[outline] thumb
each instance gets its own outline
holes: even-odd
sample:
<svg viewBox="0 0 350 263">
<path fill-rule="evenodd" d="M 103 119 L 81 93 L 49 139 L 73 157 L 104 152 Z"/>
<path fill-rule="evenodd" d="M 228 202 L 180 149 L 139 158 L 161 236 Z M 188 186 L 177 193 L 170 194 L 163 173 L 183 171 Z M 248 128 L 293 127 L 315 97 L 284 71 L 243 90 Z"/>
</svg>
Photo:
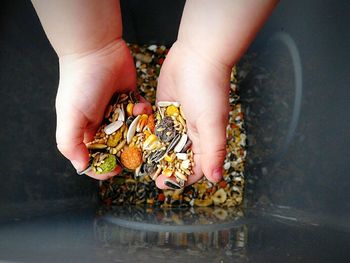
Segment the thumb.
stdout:
<svg viewBox="0 0 350 263">
<path fill-rule="evenodd" d="M 226 156 L 226 129 L 228 118 L 227 114 L 223 113 L 221 115 L 202 118 L 197 119 L 197 128 L 199 136 L 200 150 L 200 159 L 202 170 L 207 179 L 212 182 L 217 182 L 222 179 L 223 163 Z"/>
<path fill-rule="evenodd" d="M 56 136 L 57 146 L 59 150 L 66 158 L 70 160 L 77 171 L 81 171 L 85 169 L 88 165 L 89 161 L 89 154 L 87 148 L 83 142 L 84 138 L 84 128 L 85 124 L 78 121 L 83 117 L 79 116 L 73 116 L 76 115 L 72 110 L 70 116 L 58 110 L 57 113 L 57 123 Z"/>
</svg>

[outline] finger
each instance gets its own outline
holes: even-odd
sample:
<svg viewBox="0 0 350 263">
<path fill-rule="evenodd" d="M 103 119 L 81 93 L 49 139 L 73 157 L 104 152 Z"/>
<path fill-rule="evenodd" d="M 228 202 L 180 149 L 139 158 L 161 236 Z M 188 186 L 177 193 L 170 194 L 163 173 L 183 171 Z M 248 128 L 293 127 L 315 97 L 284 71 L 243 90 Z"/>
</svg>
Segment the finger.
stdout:
<svg viewBox="0 0 350 263">
<path fill-rule="evenodd" d="M 200 156 L 199 154 L 195 154 L 194 157 L 194 162 L 195 164 L 193 168 L 193 172 L 194 172 L 192 175 L 188 176 L 188 180 L 185 185 L 187 186 L 192 184 L 196 182 L 202 178 L 203 177 L 203 173 L 201 167 L 200 160 Z M 174 177 L 170 178 L 166 177 L 166 176 L 162 174 L 158 176 L 156 180 L 156 186 L 161 189 L 171 189 L 169 186 L 165 185 L 164 181 L 169 179 L 177 183 Z"/>
<path fill-rule="evenodd" d="M 97 125 L 93 125 L 93 127 L 87 128 L 85 130 L 84 135 L 84 139 L 83 141 L 85 145 L 87 143 L 93 141 L 95 135 L 98 128 L 98 126 Z"/>
<path fill-rule="evenodd" d="M 141 114 L 145 114 L 149 115 L 152 114 L 152 107 L 150 103 L 147 100 L 140 96 L 139 100 L 140 102 L 135 104 L 133 110 L 133 115 L 136 116 Z"/>
<path fill-rule="evenodd" d="M 85 129 L 87 122 L 81 114 L 71 107 L 67 107 L 66 105 L 61 105 L 57 103 L 56 105 L 57 113 L 57 122 L 56 135 L 57 147 L 62 154 L 68 159 L 70 160 L 75 168 L 80 171 L 86 168 L 89 162 L 89 155 L 88 150 L 83 142 Z"/>
<path fill-rule="evenodd" d="M 207 117 L 198 119 L 197 123 L 197 127 L 199 135 L 200 145 L 201 166 L 204 173 L 208 180 L 212 182 L 219 182 L 222 178 L 222 170 L 223 164 L 226 154 L 226 135 L 227 115 L 223 114 L 220 116 Z"/>
</svg>

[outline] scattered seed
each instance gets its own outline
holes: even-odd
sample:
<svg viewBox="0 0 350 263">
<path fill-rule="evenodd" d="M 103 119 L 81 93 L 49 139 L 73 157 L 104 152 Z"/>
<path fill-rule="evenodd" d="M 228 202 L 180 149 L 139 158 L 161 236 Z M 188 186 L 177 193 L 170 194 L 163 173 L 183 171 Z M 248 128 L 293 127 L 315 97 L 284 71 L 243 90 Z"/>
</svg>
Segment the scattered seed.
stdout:
<svg viewBox="0 0 350 263">
<path fill-rule="evenodd" d="M 164 184 L 168 187 L 172 189 L 180 189 L 181 187 L 180 185 L 171 180 L 165 179 L 164 182 Z"/>
<path fill-rule="evenodd" d="M 133 94 L 118 94 L 114 96 L 106 111 L 104 123 L 95 135 L 93 142 L 87 144 L 91 157 L 94 161 L 92 167 L 97 172 L 97 167 L 106 163 L 106 153 L 116 156 L 117 161 L 121 162 L 121 155 L 129 147 L 135 147 L 141 150 L 142 164 L 135 168 L 135 173 L 125 170 L 116 179 L 124 181 L 116 186 L 116 180 L 112 179 L 101 183 L 101 200 L 110 200 L 111 204 L 147 204 L 152 205 L 156 203 L 165 206 L 175 206 L 179 204 L 194 206 L 236 206 L 242 203 L 243 198 L 244 176 L 244 166 L 246 154 L 245 145 L 246 138 L 243 123 L 242 107 L 238 100 L 236 82 L 232 82 L 230 88 L 230 99 L 231 107 L 229 117 L 229 125 L 227 129 L 227 149 L 229 153 L 225 158 L 224 173 L 225 183 L 212 184 L 203 179 L 203 192 L 199 191 L 199 182 L 185 188 L 185 180 L 193 174 L 194 161 L 191 147 L 192 143 L 187 134 L 186 119 L 183 109 L 178 102 L 160 102 L 153 106 L 154 114 L 148 116 L 147 123 L 136 125 L 135 131 L 130 131 L 130 126 L 136 118 L 132 117 L 131 105 L 136 103 L 137 99 Z M 154 48 L 142 47 L 135 53 L 141 53 L 145 55 L 136 57 L 148 60 L 148 64 L 137 59 L 138 86 L 141 94 L 153 104 L 155 100 L 155 89 L 161 63 L 166 53 L 163 48 L 157 47 L 155 52 Z M 167 174 L 169 179 L 180 188 L 181 193 L 177 194 L 172 190 L 168 190 L 170 194 L 161 201 L 157 201 L 159 195 L 164 192 L 157 189 L 153 180 L 157 178 L 160 173 Z M 103 130 L 111 123 L 119 120 L 126 124 L 115 132 L 108 134 Z M 152 134 L 157 136 L 158 142 L 150 147 L 144 148 L 144 143 Z M 111 137 L 116 135 L 119 131 L 122 135 L 117 146 L 110 145 Z M 218 210 L 214 215 L 217 219 L 224 218 L 225 214 Z M 89 149 L 92 144 L 106 145 L 99 149 Z M 178 146 L 180 141 L 184 136 L 188 136 L 183 147 Z M 226 194 L 226 200 L 222 202 L 225 197 L 219 189 L 223 189 Z M 130 45 L 131 49 L 135 52 L 134 45 Z M 180 152 L 180 159 L 175 155 Z M 173 171 L 171 176 L 167 169 Z M 122 110 L 124 113 L 124 121 L 122 117 Z M 183 160 L 186 154 L 187 160 Z M 127 142 L 129 132 L 129 138 L 129 142 Z"/>
</svg>

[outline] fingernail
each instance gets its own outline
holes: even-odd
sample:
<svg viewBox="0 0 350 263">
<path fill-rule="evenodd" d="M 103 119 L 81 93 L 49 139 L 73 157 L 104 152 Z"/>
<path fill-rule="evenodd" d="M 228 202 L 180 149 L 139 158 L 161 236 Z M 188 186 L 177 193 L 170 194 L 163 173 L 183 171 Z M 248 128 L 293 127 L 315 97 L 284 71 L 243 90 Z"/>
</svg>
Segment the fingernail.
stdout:
<svg viewBox="0 0 350 263">
<path fill-rule="evenodd" d="M 171 180 L 165 179 L 164 184 L 168 187 L 172 189 L 181 189 L 180 185 L 179 185 L 173 181 Z"/>
<path fill-rule="evenodd" d="M 89 171 L 90 168 L 91 170 L 91 167 L 89 163 L 86 167 L 82 166 L 81 162 L 75 160 L 71 160 L 71 162 L 74 167 L 79 175 L 81 175 Z"/>
<path fill-rule="evenodd" d="M 90 165 L 85 169 L 80 171 L 78 170 L 76 170 L 76 171 L 78 175 L 83 175 L 91 171 L 92 169 Z"/>
<path fill-rule="evenodd" d="M 224 168 L 220 167 L 215 169 L 214 168 L 213 175 L 213 179 L 217 182 L 221 180 L 222 179 L 223 169 Z"/>
</svg>

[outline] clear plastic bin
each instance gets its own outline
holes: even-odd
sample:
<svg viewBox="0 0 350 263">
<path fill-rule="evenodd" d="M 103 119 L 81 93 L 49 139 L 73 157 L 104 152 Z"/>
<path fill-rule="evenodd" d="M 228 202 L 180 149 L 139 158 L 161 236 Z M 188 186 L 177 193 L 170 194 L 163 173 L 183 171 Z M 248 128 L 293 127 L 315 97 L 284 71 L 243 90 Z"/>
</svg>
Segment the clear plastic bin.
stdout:
<svg viewBox="0 0 350 263">
<path fill-rule="evenodd" d="M 71 166 L 58 152 L 55 146 L 55 122 L 54 101 L 58 79 L 58 61 L 40 26 L 39 22 L 29 1 L 3 2 L 1 11 L 0 68 L 2 126 L 0 130 L 1 157 L 0 168 L 0 262 L 249 262 L 350 262 L 350 179 L 348 170 L 350 159 L 350 73 L 350 36 L 349 25 L 350 4 L 346 1 L 311 1 L 285 1 L 281 2 L 239 64 L 246 67 L 244 79 L 241 84 L 241 97 L 245 107 L 249 146 L 246 177 L 247 181 L 245 204 L 242 211 L 187 210 L 149 211 L 140 208 L 120 207 L 104 216 L 95 213 L 99 210 L 97 182 L 90 178 L 77 176 Z M 156 43 L 171 44 L 175 39 L 184 1 L 122 1 L 125 39 L 138 43 Z M 199 214 L 211 216 L 215 212 L 218 220 L 205 224 L 198 224 L 193 218 Z M 156 222 L 159 215 L 175 219 L 176 223 L 161 224 Z M 234 217 L 223 217 L 231 213 L 236 213 Z"/>
</svg>

